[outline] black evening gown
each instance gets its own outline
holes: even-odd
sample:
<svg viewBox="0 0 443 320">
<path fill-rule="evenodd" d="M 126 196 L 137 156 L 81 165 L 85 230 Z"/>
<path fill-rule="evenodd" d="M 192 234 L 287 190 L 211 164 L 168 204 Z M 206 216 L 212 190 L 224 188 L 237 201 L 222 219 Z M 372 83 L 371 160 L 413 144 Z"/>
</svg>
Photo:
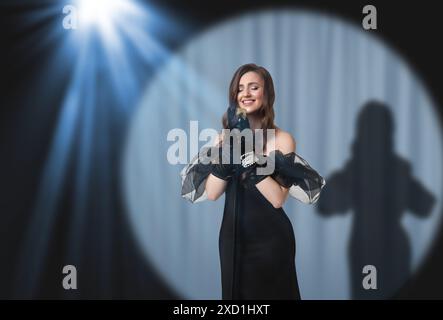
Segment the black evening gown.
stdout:
<svg viewBox="0 0 443 320">
<path fill-rule="evenodd" d="M 256 187 L 246 189 L 239 182 L 238 177 L 233 177 L 228 182 L 225 192 L 225 203 L 223 217 L 219 237 L 219 249 L 221 269 L 222 299 L 226 300 L 237 299 L 269 299 L 292 300 L 300 299 L 295 262 L 295 256 L 296 248 L 293 227 L 283 208 L 275 208 L 261 193 Z M 322 188 L 325 184 L 325 180 L 300 156 L 293 152 L 284 156 L 289 160 L 284 176 L 280 175 L 273 177 L 277 182 L 289 188 L 289 195 L 307 204 L 315 203 L 318 199 Z M 181 171 L 182 183 L 182 196 L 193 203 L 206 200 L 205 184 L 210 168 L 198 162 L 198 155 Z"/>
</svg>

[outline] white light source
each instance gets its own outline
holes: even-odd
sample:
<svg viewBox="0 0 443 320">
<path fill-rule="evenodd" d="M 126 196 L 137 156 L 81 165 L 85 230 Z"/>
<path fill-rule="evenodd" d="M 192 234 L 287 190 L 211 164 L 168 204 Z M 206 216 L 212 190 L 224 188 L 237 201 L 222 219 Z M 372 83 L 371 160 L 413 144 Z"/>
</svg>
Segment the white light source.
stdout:
<svg viewBox="0 0 443 320">
<path fill-rule="evenodd" d="M 88 27 L 95 26 L 99 28 L 105 26 L 111 22 L 115 17 L 116 13 L 125 8 L 125 4 L 129 1 L 119 0 L 79 0 L 78 6 L 79 12 L 79 18 L 81 27 Z"/>
<path fill-rule="evenodd" d="M 144 23 L 146 20 L 146 11 L 134 0 L 77 0 L 79 27 L 82 35 L 89 35 L 90 31 L 97 31 L 105 44 L 114 46 L 119 43 L 122 30 L 135 23 Z"/>
</svg>

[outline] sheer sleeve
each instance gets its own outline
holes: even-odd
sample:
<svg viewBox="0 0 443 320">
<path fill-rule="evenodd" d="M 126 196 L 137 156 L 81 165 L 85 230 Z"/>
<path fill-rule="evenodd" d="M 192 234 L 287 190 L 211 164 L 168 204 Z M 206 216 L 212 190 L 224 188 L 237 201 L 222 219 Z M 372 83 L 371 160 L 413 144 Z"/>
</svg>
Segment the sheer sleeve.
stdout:
<svg viewBox="0 0 443 320">
<path fill-rule="evenodd" d="M 325 179 L 315 170 L 310 166 L 306 160 L 294 152 L 283 155 L 281 151 L 277 150 L 271 152 L 270 156 L 272 159 L 275 154 L 274 162 L 275 160 L 275 171 L 272 177 L 275 180 L 281 185 L 289 189 L 290 196 L 306 204 L 313 204 L 318 200 L 322 189 L 326 183 Z"/>
<path fill-rule="evenodd" d="M 211 172 L 211 168 L 210 164 L 204 164 L 199 160 L 204 158 L 211 154 L 209 146 L 201 149 L 199 153 L 195 156 L 189 164 L 184 167 L 180 174 L 182 182 L 181 196 L 186 199 L 193 203 L 201 202 L 202 201 L 207 200 L 207 196 L 205 188 L 207 178 Z"/>
</svg>

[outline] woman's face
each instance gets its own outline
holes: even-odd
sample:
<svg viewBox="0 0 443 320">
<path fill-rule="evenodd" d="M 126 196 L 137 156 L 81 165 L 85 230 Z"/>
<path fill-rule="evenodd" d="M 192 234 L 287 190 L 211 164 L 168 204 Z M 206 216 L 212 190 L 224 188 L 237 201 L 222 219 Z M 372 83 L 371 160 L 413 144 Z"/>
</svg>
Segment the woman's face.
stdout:
<svg viewBox="0 0 443 320">
<path fill-rule="evenodd" d="M 260 109 L 263 103 L 264 95 L 264 81 L 260 75 L 253 71 L 245 73 L 240 79 L 239 84 L 239 89 L 238 93 L 237 98 L 238 105 L 246 110 L 248 115 Z"/>
</svg>

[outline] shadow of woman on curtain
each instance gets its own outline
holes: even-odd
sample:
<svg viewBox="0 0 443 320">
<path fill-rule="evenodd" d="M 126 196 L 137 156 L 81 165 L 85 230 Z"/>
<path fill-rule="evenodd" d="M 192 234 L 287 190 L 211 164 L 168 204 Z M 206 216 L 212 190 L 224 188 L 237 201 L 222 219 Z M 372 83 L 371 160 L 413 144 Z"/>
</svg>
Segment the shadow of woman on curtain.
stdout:
<svg viewBox="0 0 443 320">
<path fill-rule="evenodd" d="M 317 211 L 325 217 L 346 212 L 351 209 L 354 215 L 349 246 L 349 258 L 351 278 L 351 299 L 377 299 L 390 298 L 406 281 L 410 275 L 411 261 L 411 250 L 408 236 L 401 223 L 403 212 L 408 211 L 419 217 L 429 217 L 435 202 L 435 197 L 413 176 L 410 163 L 394 153 L 393 142 L 394 123 L 391 112 L 383 103 L 372 100 L 365 104 L 359 114 L 357 122 L 357 135 L 352 146 L 352 155 L 343 168 L 326 179 L 327 183 L 318 202 Z M 365 265 L 372 265 L 376 267 L 377 289 L 364 289 L 362 283 L 365 276 L 362 272 Z"/>
</svg>

